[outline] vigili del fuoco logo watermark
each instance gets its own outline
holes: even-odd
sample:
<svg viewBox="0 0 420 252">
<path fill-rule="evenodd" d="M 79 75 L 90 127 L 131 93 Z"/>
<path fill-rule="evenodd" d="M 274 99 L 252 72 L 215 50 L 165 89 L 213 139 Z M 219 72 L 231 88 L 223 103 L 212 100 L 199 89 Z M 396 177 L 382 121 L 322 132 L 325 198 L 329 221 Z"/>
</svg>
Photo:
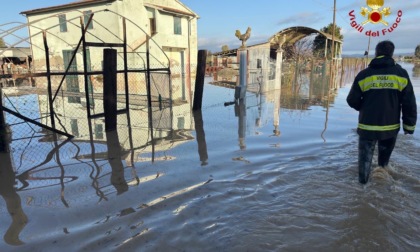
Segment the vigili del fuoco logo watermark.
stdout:
<svg viewBox="0 0 420 252">
<path fill-rule="evenodd" d="M 360 14 L 365 20 L 359 23 L 356 19 L 357 13 L 353 10 L 349 12 L 350 21 L 350 25 L 355 29 L 361 33 L 367 36 L 375 37 L 384 36 L 396 30 L 402 20 L 402 16 L 403 14 L 402 10 L 395 11 L 396 17 L 394 20 L 391 16 L 393 12 L 390 7 L 383 7 L 385 4 L 385 0 L 366 0 L 367 6 L 361 8 Z M 366 24 L 380 25 L 385 26 L 385 28 L 379 29 L 367 29 Z M 389 23 L 388 20 L 389 19 L 394 22 Z"/>
</svg>

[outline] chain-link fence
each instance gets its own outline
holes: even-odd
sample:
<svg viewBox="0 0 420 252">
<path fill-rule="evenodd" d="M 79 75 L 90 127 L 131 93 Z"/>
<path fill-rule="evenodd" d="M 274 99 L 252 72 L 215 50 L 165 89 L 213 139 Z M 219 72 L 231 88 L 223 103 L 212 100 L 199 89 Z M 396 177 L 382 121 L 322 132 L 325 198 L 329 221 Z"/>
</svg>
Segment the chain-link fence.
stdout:
<svg viewBox="0 0 420 252">
<path fill-rule="evenodd" d="M 28 47 L 29 51 L 21 49 L 18 57 L 9 57 L 0 72 L 1 98 L 3 108 L 1 142 L 11 157 L 5 166 L 15 171 L 17 191 L 47 188 L 51 186 L 60 186 L 61 196 L 45 196 L 42 204 L 50 204 L 59 200 L 67 207 L 72 197 L 64 195 L 64 187 L 67 193 L 83 177 L 90 178 L 91 186 L 86 191 L 94 190 L 99 200 L 104 200 L 111 191 L 109 185 L 121 194 L 130 183 L 139 183 L 142 179 L 136 175 L 134 164 L 169 159 L 167 150 L 182 142 L 191 140 L 192 117 L 187 115 L 190 111 L 195 66 L 184 62 L 170 61 L 167 55 L 153 40 L 147 32 L 138 27 L 136 23 L 108 10 L 100 10 L 87 15 L 78 11 L 46 16 L 9 28 L 7 33 L 0 34 L 2 38 L 27 27 L 32 37 L 22 38 L 0 51 L 4 54 L 8 52 L 18 53 L 14 49 Z M 114 48 L 117 52 L 116 66 L 117 120 L 117 130 L 111 132 L 105 131 L 104 90 L 104 48 Z M 173 106 L 178 107 L 175 124 Z M 27 200 L 28 204 L 35 204 L 35 197 Z M 111 18 L 120 25 L 109 24 Z M 81 184 L 76 188 L 87 187 Z M 61 33 L 64 28 L 69 32 Z M 63 15 L 67 18 L 63 24 Z M 91 31 L 91 24 L 96 28 Z"/>
</svg>

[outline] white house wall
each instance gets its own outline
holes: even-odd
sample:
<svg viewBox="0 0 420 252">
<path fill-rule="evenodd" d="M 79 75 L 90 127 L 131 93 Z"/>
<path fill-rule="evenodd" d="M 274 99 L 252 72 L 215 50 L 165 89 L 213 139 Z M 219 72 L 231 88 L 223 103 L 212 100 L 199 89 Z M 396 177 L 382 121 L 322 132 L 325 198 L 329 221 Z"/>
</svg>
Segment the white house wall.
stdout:
<svg viewBox="0 0 420 252">
<path fill-rule="evenodd" d="M 41 29 L 47 30 L 47 38 L 50 54 L 54 61 L 50 62 L 52 67 L 57 68 L 56 70 L 62 70 L 63 63 L 62 58 L 62 50 L 73 50 L 77 45 L 81 37 L 80 20 L 78 17 L 83 15 L 82 12 L 85 11 L 90 10 L 94 12 L 104 9 L 104 6 L 90 6 L 85 8 L 80 8 L 79 11 L 58 12 L 33 15 L 28 16 L 28 22 L 30 23 L 36 20 L 40 20 L 38 22 L 34 22 L 30 27 L 30 31 L 34 63 L 37 71 L 41 71 L 45 70 L 45 54 L 42 34 Z M 96 33 L 100 30 L 98 22 L 100 22 L 103 26 L 108 27 L 114 31 L 119 29 L 118 24 L 118 17 L 114 15 L 110 15 L 106 18 L 99 20 L 99 18 L 95 15 L 94 19 L 98 21 L 93 21 L 94 30 L 88 30 L 89 32 Z M 60 32 L 58 17 L 57 16 L 62 13 L 66 15 L 67 25 L 67 32 Z M 98 56 L 97 58 L 92 58 L 92 65 L 100 65 L 101 60 Z M 83 61 L 78 61 L 81 66 Z M 88 33 L 87 38 L 91 37 Z M 111 6 L 107 6 L 107 8 L 111 8 Z M 111 43 L 115 41 L 107 41 Z"/>
<path fill-rule="evenodd" d="M 270 58 L 270 44 L 266 44 L 261 46 L 251 47 L 248 48 L 248 67 L 250 74 L 248 78 L 248 84 L 270 83 L 270 75 L 272 75 L 273 62 Z M 258 59 L 261 63 L 261 68 L 258 68 Z M 261 91 L 265 91 L 267 87 L 265 85 Z"/>
<path fill-rule="evenodd" d="M 147 36 L 151 35 L 148 15 L 145 3 L 150 8 L 156 7 L 156 26 L 157 34 L 153 35 L 149 45 L 151 65 L 155 67 L 169 67 L 171 63 L 179 64 L 179 50 L 184 52 L 185 73 L 194 75 L 197 62 L 197 24 L 196 19 L 182 13 L 191 13 L 189 9 L 176 0 L 166 1 L 154 1 L 123 0 L 113 2 L 108 5 L 91 5 L 79 8 L 75 11 L 69 9 L 39 14 L 27 14 L 28 18 L 32 47 L 35 71 L 46 71 L 44 44 L 42 30 L 47 30 L 47 38 L 49 49 L 51 71 L 64 71 L 63 50 L 73 50 L 77 45 L 81 37 L 80 21 L 79 17 L 83 15 L 83 11 L 90 11 L 94 12 L 93 21 L 93 29 L 87 29 L 86 41 L 91 42 L 116 43 L 122 43 L 123 34 L 122 17 L 127 17 L 126 27 L 128 49 L 129 55 L 128 60 L 129 68 L 144 68 L 146 63 L 145 56 L 146 47 L 145 43 Z M 90 54 L 91 70 L 102 70 L 103 48 L 89 47 Z M 179 11 L 181 19 L 182 35 L 174 35 L 174 16 L 179 14 L 160 10 L 162 6 Z M 67 32 L 60 32 L 58 14 L 66 14 L 67 26 Z M 80 49 L 76 57 L 78 71 L 83 71 L 83 55 Z M 122 70 L 123 64 L 122 57 L 118 57 L 118 68 Z M 118 48 L 119 56 L 122 56 L 122 48 Z M 106 8 L 110 12 L 103 12 Z M 78 82 L 83 83 L 83 79 Z"/>
</svg>

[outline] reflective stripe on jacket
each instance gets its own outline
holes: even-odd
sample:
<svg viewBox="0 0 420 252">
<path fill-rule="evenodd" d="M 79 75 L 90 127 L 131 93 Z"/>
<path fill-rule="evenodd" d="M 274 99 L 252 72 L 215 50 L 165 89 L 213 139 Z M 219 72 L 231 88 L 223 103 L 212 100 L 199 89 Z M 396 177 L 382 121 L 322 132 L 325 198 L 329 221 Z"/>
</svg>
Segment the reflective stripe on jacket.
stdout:
<svg viewBox="0 0 420 252">
<path fill-rule="evenodd" d="M 368 67 L 360 72 L 356 77 L 347 98 L 347 104 L 359 112 L 359 119 L 358 132 L 361 137 L 367 139 L 376 139 L 380 140 L 393 137 L 399 132 L 401 123 L 401 111 L 402 113 L 403 129 L 409 133 L 413 133 L 415 129 L 417 117 L 417 106 L 412 84 L 407 71 L 399 65 L 390 57 L 381 56 L 372 60 Z"/>
</svg>

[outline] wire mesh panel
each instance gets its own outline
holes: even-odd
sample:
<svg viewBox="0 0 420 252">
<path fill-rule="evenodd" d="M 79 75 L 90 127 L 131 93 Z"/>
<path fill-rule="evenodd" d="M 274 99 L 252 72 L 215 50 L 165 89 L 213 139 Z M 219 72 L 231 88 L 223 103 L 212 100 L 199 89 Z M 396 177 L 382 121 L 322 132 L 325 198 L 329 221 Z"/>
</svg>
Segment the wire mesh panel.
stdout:
<svg viewBox="0 0 420 252">
<path fill-rule="evenodd" d="M 31 89 L 5 91 L 6 95 L 14 95 L 37 94 L 37 113 L 29 113 L 29 118 L 36 120 L 45 125 L 77 137 L 86 136 L 89 130 L 87 121 L 90 115 L 104 115 L 103 72 L 104 48 L 115 48 L 117 52 L 117 110 L 128 110 L 129 100 L 135 109 L 147 106 L 147 93 L 149 84 L 152 100 L 152 104 L 160 108 L 167 107 L 171 99 L 169 61 L 167 56 L 153 40 L 147 32 L 143 30 L 133 21 L 127 19 L 111 9 L 103 9 L 99 8 L 92 11 L 75 10 L 52 15 L 47 13 L 29 19 L 28 28 L 31 34 L 31 38 L 23 38 L 15 44 L 31 43 L 30 56 L 32 60 L 29 68 L 19 71 L 28 75 Z M 20 24 L 10 30 L 14 31 L 27 27 Z"/>
<path fill-rule="evenodd" d="M 62 192 L 70 190 L 69 185 L 77 184 L 81 175 L 92 179 L 92 187 L 99 200 L 103 200 L 110 191 L 109 186 L 113 185 L 119 193 L 125 190 L 124 180 L 126 169 L 141 159 L 140 153 L 151 153 L 156 139 L 165 139 L 169 142 L 172 135 L 172 101 L 170 64 L 167 55 L 153 40 L 149 34 L 137 25 L 138 20 L 132 21 L 111 10 L 97 9 L 88 13 L 82 10 L 78 10 L 53 14 L 44 14 L 28 19 L 28 24 L 15 24 L 5 33 L 0 34 L 2 38 L 13 32 L 28 28 L 32 37 L 17 39 L 15 44 L 9 44 L 9 48 L 20 46 L 30 49 L 23 52 L 22 62 L 12 62 L 8 65 L 2 65 L 0 72 L 6 126 L 10 132 L 8 144 L 11 150 L 12 165 L 17 172 L 18 190 L 39 189 L 60 185 Z M 114 135 L 105 131 L 104 110 L 104 51 L 107 47 L 117 50 L 116 76 L 117 110 L 121 112 L 117 118 L 117 130 Z M 65 206 L 71 205 L 71 199 L 62 193 L 61 197 L 49 196 L 43 202 L 60 202 Z M 119 165 L 108 160 L 111 153 L 120 153 L 118 157 L 110 160 L 121 160 Z M 35 204 L 35 196 L 29 201 Z M 74 137 L 71 141 L 67 140 L 70 135 Z"/>
</svg>

